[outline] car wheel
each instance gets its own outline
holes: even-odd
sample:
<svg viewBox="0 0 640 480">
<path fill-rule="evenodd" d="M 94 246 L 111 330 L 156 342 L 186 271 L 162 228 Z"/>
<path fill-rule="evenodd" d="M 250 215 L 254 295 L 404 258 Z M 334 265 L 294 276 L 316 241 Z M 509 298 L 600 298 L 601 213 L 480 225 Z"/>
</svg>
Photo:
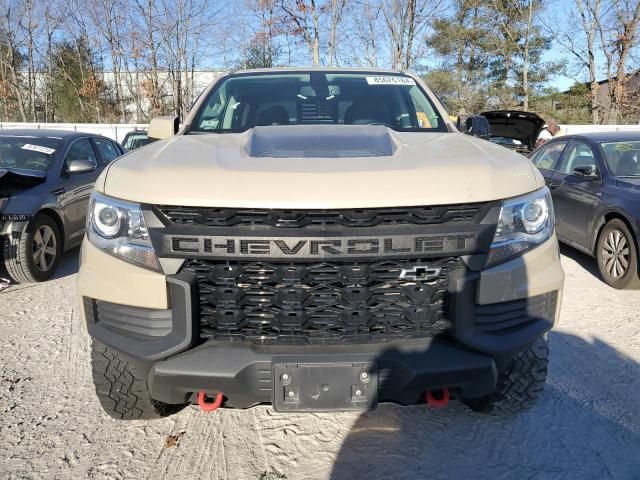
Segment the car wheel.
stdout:
<svg viewBox="0 0 640 480">
<path fill-rule="evenodd" d="M 619 219 L 613 219 L 604 226 L 599 236 L 596 248 L 596 254 L 599 271 L 604 281 L 609 285 L 617 289 L 640 288 L 640 279 L 638 269 L 638 256 L 634 237 L 625 223 Z"/>
<path fill-rule="evenodd" d="M 59 263 L 62 252 L 62 241 L 60 232 L 56 223 L 52 218 L 44 214 L 39 214 L 30 221 L 24 232 L 19 234 L 13 233 L 4 241 L 4 263 L 9 276 L 17 283 L 40 282 L 47 280 L 53 275 Z"/>
</svg>

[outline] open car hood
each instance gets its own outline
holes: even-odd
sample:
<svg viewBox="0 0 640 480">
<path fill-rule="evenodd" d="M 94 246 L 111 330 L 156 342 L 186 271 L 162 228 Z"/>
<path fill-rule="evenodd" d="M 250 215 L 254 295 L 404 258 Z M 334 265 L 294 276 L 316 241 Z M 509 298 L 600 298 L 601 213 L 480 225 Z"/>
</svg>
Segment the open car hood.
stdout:
<svg viewBox="0 0 640 480">
<path fill-rule="evenodd" d="M 529 150 L 533 150 L 538 137 L 545 122 L 542 118 L 533 113 L 529 112 L 510 110 L 500 110 L 480 113 L 489 121 L 491 136 L 511 138 L 522 142 L 522 146 Z"/>
<path fill-rule="evenodd" d="M 33 170 L 11 169 L 4 169 L 0 168 L 0 198 L 9 198 L 15 194 L 44 182 L 46 178 L 46 172 L 35 171 Z"/>
</svg>

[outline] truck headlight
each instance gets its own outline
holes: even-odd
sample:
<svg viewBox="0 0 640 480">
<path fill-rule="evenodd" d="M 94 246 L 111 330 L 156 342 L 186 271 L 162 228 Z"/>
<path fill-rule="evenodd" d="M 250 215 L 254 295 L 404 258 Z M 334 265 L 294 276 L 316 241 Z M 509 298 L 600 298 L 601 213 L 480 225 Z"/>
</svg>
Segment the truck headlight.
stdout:
<svg viewBox="0 0 640 480">
<path fill-rule="evenodd" d="M 133 264 L 156 271 L 161 271 L 157 257 L 149 238 L 148 232 L 141 209 L 138 204 L 116 199 L 94 192 L 91 197 L 87 219 L 87 238 L 93 245 L 110 254 Z"/>
<path fill-rule="evenodd" d="M 504 200 L 501 210 L 500 217 L 493 242 L 487 260 L 485 268 L 501 263 L 549 239 L 553 233 L 555 222 L 553 207 L 550 193 L 547 187 L 526 195 Z"/>
</svg>

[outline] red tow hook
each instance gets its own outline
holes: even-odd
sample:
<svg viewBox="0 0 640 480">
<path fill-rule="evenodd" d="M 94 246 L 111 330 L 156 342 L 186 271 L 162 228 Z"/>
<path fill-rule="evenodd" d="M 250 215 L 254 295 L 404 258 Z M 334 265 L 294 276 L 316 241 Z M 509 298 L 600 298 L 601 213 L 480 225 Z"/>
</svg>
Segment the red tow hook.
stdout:
<svg viewBox="0 0 640 480">
<path fill-rule="evenodd" d="M 449 401 L 449 391 L 447 386 L 443 388 L 438 390 L 426 390 L 426 401 L 429 406 L 433 408 L 439 408 L 447 406 Z M 436 391 L 438 393 L 437 398 L 433 395 Z"/>
<path fill-rule="evenodd" d="M 197 396 L 198 404 L 203 411 L 208 412 L 212 412 L 218 409 L 222 405 L 224 397 L 222 393 L 218 391 L 214 400 L 209 402 L 204 391 L 200 391 Z"/>
</svg>

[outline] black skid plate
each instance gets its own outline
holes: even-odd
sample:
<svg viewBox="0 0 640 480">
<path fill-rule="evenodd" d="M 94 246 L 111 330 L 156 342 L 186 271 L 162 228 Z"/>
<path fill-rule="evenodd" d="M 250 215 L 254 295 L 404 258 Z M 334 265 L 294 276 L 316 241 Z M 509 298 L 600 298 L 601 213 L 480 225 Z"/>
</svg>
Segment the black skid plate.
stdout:
<svg viewBox="0 0 640 480">
<path fill-rule="evenodd" d="M 297 411 L 328 411 L 369 410 L 374 409 L 377 405 L 378 374 L 376 365 L 372 363 L 315 363 L 311 364 L 289 363 L 282 363 L 273 365 L 274 391 L 273 406 L 276 411 L 286 412 Z"/>
</svg>

